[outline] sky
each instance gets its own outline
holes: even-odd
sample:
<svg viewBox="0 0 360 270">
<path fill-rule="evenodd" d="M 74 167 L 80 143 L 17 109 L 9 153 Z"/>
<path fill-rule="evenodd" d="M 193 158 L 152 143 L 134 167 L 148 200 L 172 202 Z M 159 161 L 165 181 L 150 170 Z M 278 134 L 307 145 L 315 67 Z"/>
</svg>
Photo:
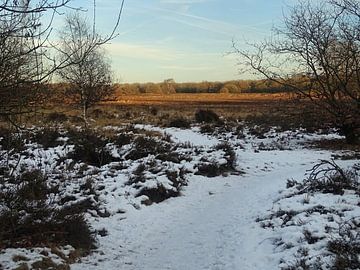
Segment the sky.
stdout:
<svg viewBox="0 0 360 270">
<path fill-rule="evenodd" d="M 245 79 L 249 74 L 239 74 L 236 64 L 236 56 L 227 54 L 232 51 L 232 40 L 235 40 L 239 48 L 248 42 L 259 41 L 270 35 L 272 27 L 280 23 L 284 10 L 291 0 L 126 0 L 120 24 L 117 30 L 118 36 L 105 46 L 113 68 L 115 81 L 124 83 L 129 82 L 160 82 L 170 78 L 178 82 L 223 81 L 238 79 Z M 98 31 L 103 34 L 110 33 L 120 7 L 121 0 L 97 0 L 96 17 Z M 80 0 L 76 3 L 81 3 L 83 7 L 88 7 L 93 1 Z M 88 17 L 92 14 L 89 9 Z"/>
</svg>

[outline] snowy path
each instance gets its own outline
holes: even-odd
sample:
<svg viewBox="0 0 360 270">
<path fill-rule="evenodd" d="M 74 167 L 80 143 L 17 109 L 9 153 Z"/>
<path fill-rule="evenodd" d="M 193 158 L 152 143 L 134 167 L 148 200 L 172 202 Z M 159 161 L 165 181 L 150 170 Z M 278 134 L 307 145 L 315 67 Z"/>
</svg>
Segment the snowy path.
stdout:
<svg viewBox="0 0 360 270">
<path fill-rule="evenodd" d="M 246 176 L 230 176 L 226 178 L 221 177 L 209 179 L 197 176 L 190 180 L 190 185 L 184 190 L 184 196 L 171 199 L 160 204 L 142 208 L 141 211 L 132 211 L 126 214 L 126 219 L 122 220 L 116 215 L 102 221 L 105 227 L 109 229 L 109 235 L 102 239 L 100 249 L 104 252 L 92 255 L 81 264 L 74 265 L 71 269 L 122 269 L 129 270 L 188 269 L 192 270 L 209 269 L 213 270 L 248 269 L 278 269 L 278 262 L 280 255 L 274 254 L 270 231 L 261 229 L 255 221 L 256 217 L 263 215 L 271 206 L 280 189 L 283 189 L 288 178 L 302 179 L 306 170 L 310 168 L 312 163 L 321 158 L 328 158 L 330 153 L 307 150 L 296 150 L 294 151 L 271 151 L 258 154 L 253 152 L 243 151 L 237 153 L 239 157 L 239 165 L 249 165 Z"/>
</svg>

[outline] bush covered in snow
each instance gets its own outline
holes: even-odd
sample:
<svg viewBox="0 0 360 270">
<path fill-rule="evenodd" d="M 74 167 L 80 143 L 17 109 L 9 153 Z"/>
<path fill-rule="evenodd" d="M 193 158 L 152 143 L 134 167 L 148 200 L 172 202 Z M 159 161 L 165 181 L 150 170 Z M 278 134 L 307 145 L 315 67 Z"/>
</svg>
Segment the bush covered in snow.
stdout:
<svg viewBox="0 0 360 270">
<path fill-rule="evenodd" d="M 258 219 L 262 227 L 267 229 L 271 228 L 279 237 L 275 239 L 274 243 L 278 250 L 283 252 L 284 258 L 280 263 L 280 267 L 285 270 L 300 269 L 360 269 L 360 263 L 360 189 L 360 165 L 355 165 L 348 169 L 343 169 L 333 161 L 322 160 L 310 170 L 307 178 L 303 181 L 288 180 L 287 187 L 280 199 L 276 201 L 268 216 Z"/>
</svg>

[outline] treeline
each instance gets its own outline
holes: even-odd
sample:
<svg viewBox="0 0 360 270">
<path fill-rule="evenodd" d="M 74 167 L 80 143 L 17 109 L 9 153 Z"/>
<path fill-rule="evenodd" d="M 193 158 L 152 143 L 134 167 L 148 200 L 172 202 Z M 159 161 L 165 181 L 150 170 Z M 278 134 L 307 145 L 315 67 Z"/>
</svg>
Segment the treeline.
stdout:
<svg viewBox="0 0 360 270">
<path fill-rule="evenodd" d="M 135 83 L 115 84 L 115 90 L 116 94 L 160 94 L 183 93 L 228 93 L 232 94 L 241 93 L 272 93 L 289 92 L 292 90 L 285 86 L 270 80 L 242 80 L 222 82 L 207 82 L 209 81 L 197 82 L 177 83 L 171 79 L 160 83 Z"/>
<path fill-rule="evenodd" d="M 154 94 L 197 93 L 227 93 L 231 94 L 244 93 L 280 93 L 293 91 L 290 88 L 270 80 L 242 80 L 222 82 L 207 82 L 209 81 L 198 82 L 176 83 L 175 81 L 170 79 L 160 83 L 128 83 L 120 84 L 118 83 L 113 85 L 113 95 L 109 96 L 108 100 L 116 99 L 116 97 L 123 95 Z M 47 99 L 49 102 L 60 103 L 73 103 L 74 101 L 72 97 L 68 95 L 67 90 L 70 87 L 65 83 L 55 83 L 46 85 L 48 95 Z"/>
</svg>

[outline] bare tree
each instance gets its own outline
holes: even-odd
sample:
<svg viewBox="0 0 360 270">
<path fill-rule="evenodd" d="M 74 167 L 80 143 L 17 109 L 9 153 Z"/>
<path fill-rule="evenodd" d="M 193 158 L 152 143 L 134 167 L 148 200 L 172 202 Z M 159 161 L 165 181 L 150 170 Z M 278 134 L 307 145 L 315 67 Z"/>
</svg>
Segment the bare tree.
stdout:
<svg viewBox="0 0 360 270">
<path fill-rule="evenodd" d="M 288 14 L 284 16 L 283 26 L 275 29 L 273 38 L 263 42 L 251 45 L 251 49 L 239 49 L 234 42 L 235 52 L 240 56 L 239 63 L 246 70 L 250 69 L 256 73 L 290 88 L 309 98 L 323 109 L 328 111 L 333 117 L 335 123 L 344 134 L 348 143 L 360 145 L 360 18 L 357 8 L 359 4 L 358 0 L 325 0 L 320 2 L 306 1 L 301 1 L 289 10 Z"/>
<path fill-rule="evenodd" d="M 86 125 L 87 121 L 87 112 L 88 108 L 112 94 L 115 88 L 112 86 L 111 69 L 104 52 L 100 47 L 92 48 L 93 44 L 93 40 L 101 40 L 101 38 L 79 13 L 74 13 L 66 17 L 66 23 L 64 29 L 61 34 L 61 54 L 60 58 L 64 59 L 64 63 L 69 63 L 65 68 L 60 69 L 58 73 L 60 77 L 67 85 L 68 90 L 67 93 L 71 95 L 78 104 L 80 104 L 83 110 L 83 118 Z"/>
<path fill-rule="evenodd" d="M 69 9 L 81 10 L 70 5 L 72 0 L 4 0 L 0 2 L 0 117 L 4 117 L 11 121 L 14 116 L 32 111 L 32 108 L 25 105 L 32 105 L 38 102 L 46 85 L 56 71 L 63 69 L 72 64 L 70 60 L 71 54 L 64 58 L 57 59 L 54 52 L 60 49 L 57 45 L 53 43 L 53 23 L 55 16 L 62 15 L 64 10 Z M 94 50 L 99 46 L 107 42 L 116 36 L 116 30 L 119 24 L 120 19 L 124 4 L 124 0 L 122 0 L 118 16 L 113 28 L 107 36 L 101 37 L 92 35 L 91 45 L 86 48 L 86 52 L 81 52 L 84 56 Z M 96 6 L 94 0 L 94 15 Z M 96 22 L 94 17 L 93 25 L 95 26 Z"/>
<path fill-rule="evenodd" d="M 0 3 L 0 103 L 0 115 L 7 117 L 19 114 L 24 112 L 24 105 L 33 100 L 37 91 L 40 87 L 41 78 L 45 72 L 42 57 L 44 55 L 45 39 L 49 34 L 51 26 L 51 21 L 45 26 L 41 24 L 42 17 L 49 12 L 57 12 L 60 8 L 65 6 L 69 1 L 54 2 L 44 1 L 25 1 L 27 0 L 13 1 L 7 0 Z M 32 90 L 30 95 L 30 89 Z"/>
</svg>

